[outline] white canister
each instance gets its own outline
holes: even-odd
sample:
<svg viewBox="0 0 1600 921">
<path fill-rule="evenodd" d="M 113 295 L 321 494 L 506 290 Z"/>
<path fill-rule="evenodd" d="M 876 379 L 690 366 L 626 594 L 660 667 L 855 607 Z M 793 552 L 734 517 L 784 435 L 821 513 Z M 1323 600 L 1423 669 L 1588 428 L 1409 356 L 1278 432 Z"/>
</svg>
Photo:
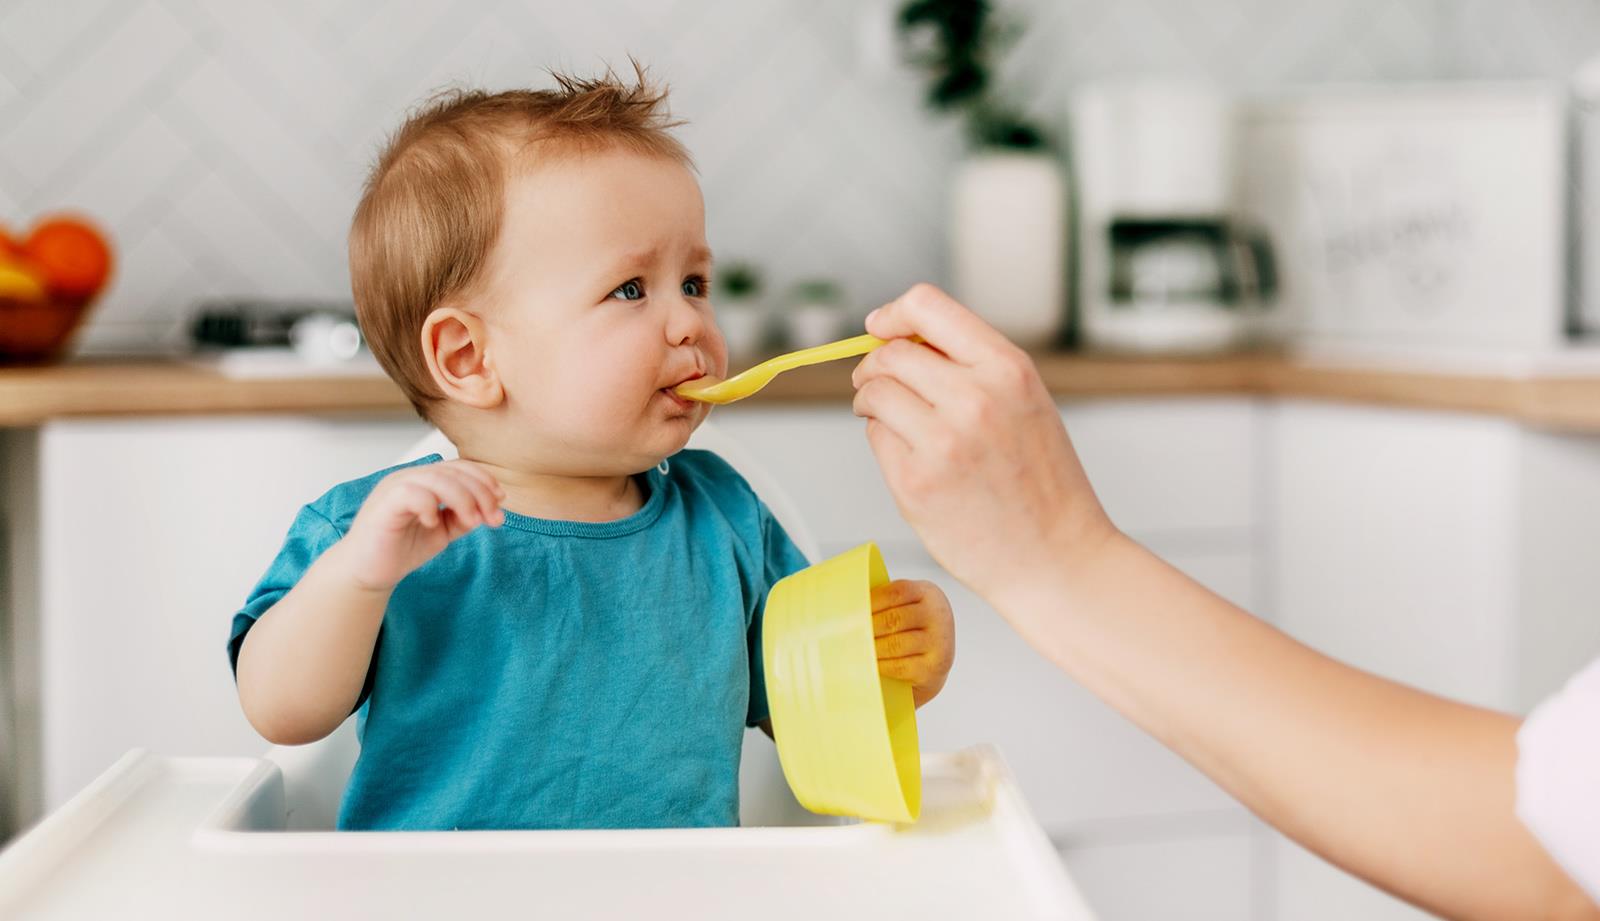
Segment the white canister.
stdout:
<svg viewBox="0 0 1600 921">
<path fill-rule="evenodd" d="M 1049 153 L 1009 152 L 983 152 L 963 162 L 955 179 L 950 223 L 953 294 L 1014 341 L 1027 345 L 1045 345 L 1059 336 L 1065 320 L 1066 190 L 1059 164 Z"/>
<path fill-rule="evenodd" d="M 716 306 L 717 323 L 724 339 L 730 360 L 737 362 L 749 359 L 758 355 L 762 349 L 767 332 L 768 316 L 758 301 L 747 298 L 720 300 Z"/>
</svg>

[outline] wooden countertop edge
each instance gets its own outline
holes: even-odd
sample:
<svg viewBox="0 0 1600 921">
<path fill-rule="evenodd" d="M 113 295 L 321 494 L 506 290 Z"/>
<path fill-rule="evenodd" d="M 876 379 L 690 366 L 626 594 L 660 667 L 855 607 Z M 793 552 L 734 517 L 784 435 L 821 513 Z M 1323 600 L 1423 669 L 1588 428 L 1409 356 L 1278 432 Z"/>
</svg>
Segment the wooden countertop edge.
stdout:
<svg viewBox="0 0 1600 921">
<path fill-rule="evenodd" d="M 146 362 L 137 364 L 84 363 L 49 367 L 0 369 L 0 427 L 25 427 L 64 417 L 303 412 L 339 414 L 381 412 L 410 413 L 410 407 L 393 383 L 382 377 L 321 377 L 260 379 L 232 378 L 205 368 L 174 362 Z"/>
<path fill-rule="evenodd" d="M 1273 355 L 1239 355 L 1210 358 L 1122 358 L 1051 353 L 1035 356 L 1043 380 L 1058 398 L 1254 395 L 1466 412 L 1499 416 L 1544 429 L 1600 433 L 1600 375 L 1527 378 L 1316 366 Z M 390 380 L 377 377 L 344 377 L 255 379 L 231 378 L 204 367 L 176 362 L 147 361 L 138 363 L 76 363 L 52 367 L 0 369 L 0 427 L 28 427 L 65 417 L 281 413 L 410 415 L 410 406 Z M 766 403 L 838 403 L 851 396 L 847 362 L 797 370 L 776 379 L 759 398 Z"/>
</svg>

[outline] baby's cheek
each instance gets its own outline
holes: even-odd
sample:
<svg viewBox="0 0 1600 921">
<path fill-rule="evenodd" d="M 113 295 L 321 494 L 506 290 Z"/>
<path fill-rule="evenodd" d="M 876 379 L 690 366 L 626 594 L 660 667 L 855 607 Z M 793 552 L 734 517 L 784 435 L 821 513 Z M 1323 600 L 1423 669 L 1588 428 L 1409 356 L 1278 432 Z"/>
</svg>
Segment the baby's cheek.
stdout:
<svg viewBox="0 0 1600 921">
<path fill-rule="evenodd" d="M 713 327 L 713 335 L 708 337 L 706 351 L 710 364 L 709 373 L 717 377 L 726 378 L 729 372 L 728 359 L 726 344 L 719 330 Z"/>
<path fill-rule="evenodd" d="M 728 369 L 726 341 L 720 329 L 716 324 L 713 318 L 706 322 L 705 330 L 698 343 L 698 348 L 706 364 L 706 369 L 709 374 L 720 377 L 726 377 Z"/>
<path fill-rule="evenodd" d="M 611 375 L 592 375 L 588 383 L 578 387 L 562 387 L 550 397 L 560 403 L 568 426 L 575 430 L 593 432 L 615 427 L 620 423 L 636 414 L 638 398 L 632 395 L 638 388 L 628 388 Z"/>
</svg>

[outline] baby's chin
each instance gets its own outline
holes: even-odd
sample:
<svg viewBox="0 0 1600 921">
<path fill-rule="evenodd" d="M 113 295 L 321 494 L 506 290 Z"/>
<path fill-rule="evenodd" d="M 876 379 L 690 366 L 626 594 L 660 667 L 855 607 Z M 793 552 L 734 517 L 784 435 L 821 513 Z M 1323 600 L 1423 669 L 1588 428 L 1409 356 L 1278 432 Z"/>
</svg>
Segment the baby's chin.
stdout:
<svg viewBox="0 0 1600 921">
<path fill-rule="evenodd" d="M 670 457 L 683 449 L 708 415 L 709 406 L 703 406 L 688 414 L 673 416 L 660 420 L 652 420 L 644 425 L 628 439 L 628 444 L 621 447 L 621 451 L 632 457 L 649 459 L 641 464 L 641 471 L 659 465 L 660 461 Z"/>
</svg>

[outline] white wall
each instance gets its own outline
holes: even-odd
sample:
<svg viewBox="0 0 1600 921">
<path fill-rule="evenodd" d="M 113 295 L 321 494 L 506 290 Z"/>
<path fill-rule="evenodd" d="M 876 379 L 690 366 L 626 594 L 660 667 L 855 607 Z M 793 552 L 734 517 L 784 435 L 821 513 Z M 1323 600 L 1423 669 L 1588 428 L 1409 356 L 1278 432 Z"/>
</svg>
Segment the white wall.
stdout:
<svg viewBox="0 0 1600 921">
<path fill-rule="evenodd" d="M 691 121 L 681 134 L 699 159 L 708 205 L 711 241 L 721 257 L 753 257 L 768 265 L 777 284 L 818 273 L 839 277 L 859 305 L 877 304 L 915 280 L 944 279 L 945 180 L 962 147 L 953 126 L 930 119 L 921 108 L 921 84 L 895 58 L 891 0 L 750 3 L 740 0 L 564 2 L 416 0 L 403 4 L 169 0 L 9 0 L 0 6 L 0 223 L 25 226 L 38 213 L 65 207 L 84 209 L 110 226 L 121 266 L 84 342 L 91 348 L 171 346 L 184 338 L 183 317 L 197 299 L 220 294 L 346 298 L 344 234 L 365 167 L 406 106 L 443 84 L 464 82 L 499 87 L 539 83 L 547 66 L 585 72 L 635 53 L 673 86 L 673 110 Z M 1068 92 L 1085 79 L 1161 73 L 1251 89 L 1303 82 L 1563 74 L 1600 42 L 1600 6 L 1581 0 L 1207 0 L 1031 0 L 1000 4 L 1030 23 L 1002 69 L 1001 82 L 1047 125 L 1060 128 Z"/>
</svg>

